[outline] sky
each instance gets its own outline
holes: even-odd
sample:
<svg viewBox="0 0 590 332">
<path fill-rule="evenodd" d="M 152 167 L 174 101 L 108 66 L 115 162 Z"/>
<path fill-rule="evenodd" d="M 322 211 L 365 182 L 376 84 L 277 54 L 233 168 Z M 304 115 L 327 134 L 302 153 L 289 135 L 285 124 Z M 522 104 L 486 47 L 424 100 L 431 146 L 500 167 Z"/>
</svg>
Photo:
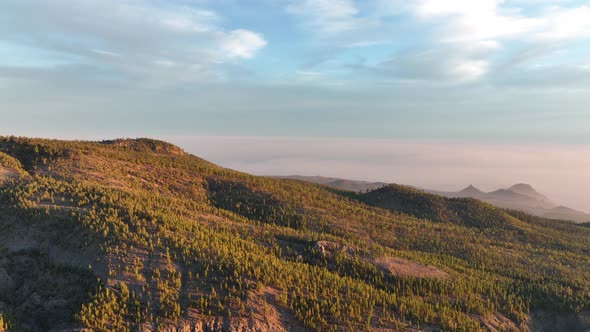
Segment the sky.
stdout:
<svg viewBox="0 0 590 332">
<path fill-rule="evenodd" d="M 590 153 L 590 110 L 590 3 L 579 0 L 164 0 L 157 1 L 109 0 L 3 0 L 0 4 L 0 134 L 68 138 L 154 137 L 180 141 L 189 151 L 219 163 L 255 173 L 295 173 L 384 180 L 438 187 L 476 185 L 494 187 L 528 181 L 576 208 L 590 210 L 590 179 L 586 174 Z M 277 162 L 275 157 L 289 150 L 296 151 L 288 164 Z"/>
</svg>

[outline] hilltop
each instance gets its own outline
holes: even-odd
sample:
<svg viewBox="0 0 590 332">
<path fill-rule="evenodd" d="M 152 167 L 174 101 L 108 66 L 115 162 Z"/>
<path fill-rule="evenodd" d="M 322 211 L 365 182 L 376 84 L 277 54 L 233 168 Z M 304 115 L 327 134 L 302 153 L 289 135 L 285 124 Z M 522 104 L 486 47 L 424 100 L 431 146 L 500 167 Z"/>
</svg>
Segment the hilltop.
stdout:
<svg viewBox="0 0 590 332">
<path fill-rule="evenodd" d="M 570 223 L 546 220 L 520 212 L 505 211 L 471 198 L 446 198 L 395 184 L 362 194 L 340 191 L 304 181 L 259 177 L 220 167 L 168 143 L 147 139 L 124 139 L 94 142 L 1 137 L 0 142 L 0 328 L 7 326 L 11 331 L 225 331 L 543 331 L 587 331 L 590 300 L 590 229 Z"/>
</svg>

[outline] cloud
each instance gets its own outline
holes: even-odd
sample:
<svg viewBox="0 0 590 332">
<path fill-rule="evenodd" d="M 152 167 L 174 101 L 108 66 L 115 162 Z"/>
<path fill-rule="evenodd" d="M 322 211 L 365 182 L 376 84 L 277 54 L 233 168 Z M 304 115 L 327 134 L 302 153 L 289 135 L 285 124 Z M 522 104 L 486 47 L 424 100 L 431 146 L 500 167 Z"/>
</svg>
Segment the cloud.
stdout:
<svg viewBox="0 0 590 332">
<path fill-rule="evenodd" d="M 356 16 L 359 12 L 353 0 L 297 0 L 290 3 L 287 7 L 287 12 L 305 19 L 305 23 L 308 28 L 323 33 L 336 33 L 355 29 L 360 21 Z"/>
<path fill-rule="evenodd" d="M 112 57 L 117 57 L 121 55 L 119 54 L 114 52 L 98 49 L 91 49 L 90 51 L 95 53 L 101 55 Z"/>
<path fill-rule="evenodd" d="M 590 7 L 584 5 L 579 7 L 571 8 L 567 8 L 553 7 L 546 11 L 546 27 L 539 32 L 538 35 L 542 40 L 554 40 L 558 41 L 590 37 Z"/>
<path fill-rule="evenodd" d="M 215 25 L 220 18 L 213 12 L 207 10 L 184 7 L 179 7 L 167 10 L 160 11 L 160 8 L 152 12 L 153 8 L 143 8 L 144 14 L 150 15 L 154 17 L 156 22 L 166 28 L 177 31 L 189 33 L 194 32 L 205 32 L 217 29 Z M 134 15 L 130 15 L 132 19 Z"/>
<path fill-rule="evenodd" d="M 379 40 L 367 40 L 358 42 L 354 42 L 348 45 L 347 46 L 347 47 L 352 48 L 360 48 L 376 46 L 385 45 L 390 43 L 391 42 L 386 40 L 383 39 Z"/>
<path fill-rule="evenodd" d="M 226 34 L 222 43 L 222 47 L 225 51 L 229 52 L 230 56 L 240 58 L 252 58 L 257 50 L 267 45 L 267 44 L 262 35 L 248 30 L 238 29 L 240 30 L 234 30 Z"/>
<path fill-rule="evenodd" d="M 483 0 L 474 1 L 468 0 L 376 0 L 370 1 L 334 0 L 290 2 L 286 10 L 296 17 L 315 42 L 312 52 L 307 52 L 308 61 L 302 61 L 304 70 L 316 70 L 329 68 L 336 71 L 345 67 L 351 77 L 372 73 L 372 80 L 396 77 L 401 80 L 418 80 L 449 84 L 483 82 L 505 82 L 511 70 L 518 72 L 531 61 L 544 61 L 557 69 L 575 70 L 576 66 L 570 63 L 569 68 L 561 67 L 553 49 L 590 38 L 590 7 L 571 1 Z M 390 54 L 382 54 L 385 48 L 391 48 Z M 381 47 L 379 56 L 375 51 L 376 47 Z M 528 54 L 526 62 L 522 54 Z M 365 50 L 355 52 L 350 49 Z"/>
<path fill-rule="evenodd" d="M 423 49 L 410 49 L 398 52 L 389 59 L 369 69 L 375 71 L 380 71 L 382 74 L 407 80 L 419 80 L 442 83 L 467 83 L 481 78 L 489 72 L 491 65 L 490 60 L 487 60 L 488 55 L 501 47 L 494 41 L 482 41 L 475 43 L 456 43 L 452 45 L 444 44 L 440 45 L 436 48 Z"/>
<path fill-rule="evenodd" d="M 590 8 L 584 5 L 575 7 L 565 7 L 553 6 L 534 14 L 526 15 L 521 7 L 516 3 L 503 0 L 481 0 L 477 1 L 461 0 L 449 0 L 445 1 L 431 0 L 414 0 L 408 9 L 418 18 L 424 20 L 438 21 L 443 25 L 444 31 L 440 41 L 457 42 L 503 39 L 527 40 L 533 38 L 541 40 L 563 40 L 588 37 L 590 30 Z"/>
<path fill-rule="evenodd" d="M 211 10 L 170 2 L 123 0 L 81 0 L 74 3 L 62 0 L 48 2 L 8 0 L 2 3 L 3 9 L 0 13 L 0 39 L 5 47 L 17 47 L 23 45 L 43 51 L 58 54 L 69 64 L 82 64 L 112 71 L 122 78 L 149 85 L 163 85 L 211 79 L 222 76 L 225 69 L 221 64 L 230 62 L 229 68 L 236 65 L 236 60 L 250 58 L 268 44 L 262 34 L 245 29 L 226 30 L 221 26 L 222 18 Z"/>
<path fill-rule="evenodd" d="M 443 2 L 434 0 L 420 0 L 415 2 L 415 9 L 418 14 L 425 17 L 434 16 L 461 15 L 478 15 L 483 16 L 496 10 L 497 5 L 502 1 L 496 0 L 482 0 L 475 2 L 467 0 L 448 0 Z"/>
</svg>

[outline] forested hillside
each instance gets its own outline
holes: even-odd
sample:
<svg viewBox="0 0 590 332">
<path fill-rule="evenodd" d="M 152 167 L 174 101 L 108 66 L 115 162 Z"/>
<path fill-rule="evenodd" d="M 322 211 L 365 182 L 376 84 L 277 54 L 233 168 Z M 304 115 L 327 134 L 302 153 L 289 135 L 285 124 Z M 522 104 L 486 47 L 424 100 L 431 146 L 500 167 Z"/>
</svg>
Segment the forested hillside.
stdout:
<svg viewBox="0 0 590 332">
<path fill-rule="evenodd" d="M 86 142 L 0 137 L 0 327 L 13 331 L 68 331 L 87 328 L 97 331 L 539 331 L 588 331 L 590 306 L 590 228 L 563 222 L 551 222 L 521 213 L 507 212 L 473 199 L 448 199 L 396 186 L 388 186 L 366 194 L 340 192 L 300 181 L 258 177 L 216 166 L 167 143 L 146 139 Z"/>
</svg>

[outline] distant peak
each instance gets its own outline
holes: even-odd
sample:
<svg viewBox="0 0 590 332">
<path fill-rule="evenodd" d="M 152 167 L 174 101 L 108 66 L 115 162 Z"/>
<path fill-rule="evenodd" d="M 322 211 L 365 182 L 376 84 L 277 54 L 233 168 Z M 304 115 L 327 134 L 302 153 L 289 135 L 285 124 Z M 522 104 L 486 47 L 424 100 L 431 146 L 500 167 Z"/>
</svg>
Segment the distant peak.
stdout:
<svg viewBox="0 0 590 332">
<path fill-rule="evenodd" d="M 548 198 L 542 194 L 538 192 L 529 184 L 520 183 L 514 185 L 507 190 L 518 194 L 527 196 L 536 200 L 541 203 L 544 207 L 549 208 L 558 206 L 552 201 Z"/>
<path fill-rule="evenodd" d="M 472 185 L 470 185 L 464 189 L 459 192 L 464 193 L 482 193 L 484 192 Z"/>
<path fill-rule="evenodd" d="M 536 192 L 536 191 L 531 185 L 523 183 L 519 183 L 514 185 L 509 188 L 510 190 L 519 191 L 531 191 Z"/>
</svg>

